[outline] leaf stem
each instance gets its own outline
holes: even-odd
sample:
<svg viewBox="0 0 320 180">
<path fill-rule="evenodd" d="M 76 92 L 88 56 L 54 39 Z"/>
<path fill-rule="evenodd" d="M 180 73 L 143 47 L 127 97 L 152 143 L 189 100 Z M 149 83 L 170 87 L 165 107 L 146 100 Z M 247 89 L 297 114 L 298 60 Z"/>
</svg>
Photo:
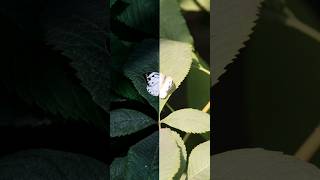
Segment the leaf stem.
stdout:
<svg viewBox="0 0 320 180">
<path fill-rule="evenodd" d="M 314 130 L 305 141 L 298 150 L 295 154 L 296 157 L 300 159 L 305 161 L 309 161 L 317 151 L 320 147 L 320 127 L 318 127 L 314 129 Z"/>
<path fill-rule="evenodd" d="M 204 107 L 202 110 L 202 112 L 203 112 L 207 113 L 210 109 L 210 100 Z M 183 141 L 186 142 L 190 136 L 191 134 L 190 133 L 186 133 L 184 137 L 183 136 Z"/>
<path fill-rule="evenodd" d="M 175 111 L 170 104 L 166 103 L 166 105 L 171 112 L 174 112 Z"/>
<path fill-rule="evenodd" d="M 198 64 L 200 65 L 193 65 L 191 66 L 203 72 L 208 75 L 210 75 L 210 71 L 202 66 L 203 65 Z"/>
<path fill-rule="evenodd" d="M 299 31 L 310 37 L 319 42 L 320 42 L 320 32 L 306 24 L 299 20 L 291 10 L 287 7 L 284 9 L 284 13 L 285 13 L 287 17 L 285 20 L 285 24 L 290 27 L 294 28 Z"/>
</svg>

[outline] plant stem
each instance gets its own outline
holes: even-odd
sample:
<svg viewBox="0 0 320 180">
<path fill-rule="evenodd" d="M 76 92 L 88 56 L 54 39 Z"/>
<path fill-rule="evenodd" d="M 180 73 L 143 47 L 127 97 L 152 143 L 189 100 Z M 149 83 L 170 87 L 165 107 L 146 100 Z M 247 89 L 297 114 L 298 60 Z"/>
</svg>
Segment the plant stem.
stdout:
<svg viewBox="0 0 320 180">
<path fill-rule="evenodd" d="M 286 8 L 285 9 L 284 11 L 287 16 L 287 18 L 285 20 L 285 24 L 290 27 L 295 28 L 297 30 L 298 30 L 308 36 L 319 42 L 320 42 L 320 32 L 304 23 L 298 19 L 290 9 Z"/>
<path fill-rule="evenodd" d="M 210 100 L 206 105 L 202 110 L 202 111 L 207 113 L 210 109 Z"/>
<path fill-rule="evenodd" d="M 205 68 L 202 66 L 201 66 L 197 68 L 199 69 L 199 70 L 207 74 L 208 75 L 210 75 L 210 71 Z"/>
<path fill-rule="evenodd" d="M 209 101 L 202 110 L 202 112 L 203 112 L 207 113 L 210 109 L 210 101 Z M 184 137 L 183 136 L 183 141 L 186 142 L 190 136 L 191 134 L 190 133 L 186 133 Z"/>
<path fill-rule="evenodd" d="M 320 127 L 318 127 L 314 129 L 314 130 L 310 135 L 305 141 L 295 154 L 296 157 L 300 159 L 305 161 L 309 161 L 317 151 L 320 147 Z"/>
<path fill-rule="evenodd" d="M 175 111 L 171 106 L 170 104 L 166 103 L 166 105 L 171 112 L 174 112 Z"/>
</svg>

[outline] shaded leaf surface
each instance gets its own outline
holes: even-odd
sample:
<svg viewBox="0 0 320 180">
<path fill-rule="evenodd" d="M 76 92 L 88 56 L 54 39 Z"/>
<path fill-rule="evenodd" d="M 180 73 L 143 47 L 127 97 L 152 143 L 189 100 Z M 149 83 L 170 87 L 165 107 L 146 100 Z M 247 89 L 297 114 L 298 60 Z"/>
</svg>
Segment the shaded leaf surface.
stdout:
<svg viewBox="0 0 320 180">
<path fill-rule="evenodd" d="M 153 119 L 138 111 L 127 109 L 118 109 L 110 112 L 110 135 L 111 137 L 122 136 L 130 134 L 136 132 L 154 124 L 156 123 Z"/>
<path fill-rule="evenodd" d="M 63 7 L 55 5 L 53 2 L 47 12 L 46 38 L 49 44 L 53 45 L 56 49 L 61 50 L 63 54 L 73 60 L 71 64 L 77 70 L 77 74 L 83 85 L 91 94 L 93 98 L 93 100 L 105 110 L 108 111 L 109 107 L 110 76 L 109 61 L 110 54 L 106 48 L 108 19 L 105 1 L 101 1 L 83 0 L 75 2 L 71 0 L 65 2 Z M 58 8 L 60 13 L 59 16 L 51 16 Z"/>
<path fill-rule="evenodd" d="M 212 3 L 212 12 L 211 14 L 213 23 L 212 24 L 213 33 L 211 39 L 212 43 L 211 50 L 213 63 L 210 64 L 213 71 L 211 80 L 213 85 L 217 83 L 219 78 L 225 71 L 226 65 L 230 64 L 237 54 L 240 48 L 244 47 L 243 43 L 249 39 L 249 35 L 252 33 L 252 29 L 255 25 L 255 21 L 258 17 L 257 15 L 259 6 L 262 0 L 247 0 L 243 1 L 233 0 L 224 1 L 214 0 Z"/>
<path fill-rule="evenodd" d="M 159 30 L 158 31 L 159 25 L 159 14 L 158 16 L 159 8 L 159 1 L 157 0 L 124 0 L 125 3 L 126 1 L 129 5 L 128 6 L 118 17 L 119 20 L 129 26 L 135 29 L 151 34 L 155 34 L 155 36 L 158 37 L 158 34 L 156 34 Z"/>
<path fill-rule="evenodd" d="M 155 40 L 146 40 L 136 46 L 134 51 L 132 55 L 131 55 L 127 64 L 125 65 L 124 70 L 125 75 L 132 81 L 135 87 L 138 91 L 149 103 L 154 109 L 158 111 L 159 107 L 159 101 L 158 97 L 153 96 L 148 93 L 147 88 L 146 90 L 147 84 L 145 78 L 145 74 L 151 72 L 159 72 L 159 42 Z"/>
<path fill-rule="evenodd" d="M 282 154 L 281 152 L 269 151 L 261 149 L 239 149 L 215 155 L 211 157 L 212 166 L 211 167 L 211 174 L 213 179 L 220 180 L 257 180 L 255 179 L 264 180 L 284 180 L 288 179 L 293 180 L 300 180 L 305 179 L 312 180 L 316 180 L 320 178 L 320 170 L 312 164 L 305 162 L 294 157 Z"/>
<path fill-rule="evenodd" d="M 133 146 L 129 149 L 127 159 L 128 157 L 128 163 L 127 165 L 128 169 L 127 174 L 127 179 L 131 180 L 142 179 L 155 179 L 155 180 L 159 178 L 159 132 L 155 132 L 139 142 Z"/>
<path fill-rule="evenodd" d="M 24 151 L 7 156 L 0 159 L 0 169 L 1 179 L 20 180 L 39 180 L 43 179 L 52 180 L 67 180 L 71 179 L 86 180 L 90 179 L 95 180 L 103 180 L 107 178 L 107 165 L 97 161 L 91 158 L 81 155 L 63 152 L 56 151 L 50 150 L 40 149 L 38 150 L 32 150 Z"/>
<path fill-rule="evenodd" d="M 127 163 L 127 158 L 125 157 L 121 158 L 116 158 L 112 163 L 110 166 L 110 179 L 113 180 L 126 180 Z"/>
</svg>

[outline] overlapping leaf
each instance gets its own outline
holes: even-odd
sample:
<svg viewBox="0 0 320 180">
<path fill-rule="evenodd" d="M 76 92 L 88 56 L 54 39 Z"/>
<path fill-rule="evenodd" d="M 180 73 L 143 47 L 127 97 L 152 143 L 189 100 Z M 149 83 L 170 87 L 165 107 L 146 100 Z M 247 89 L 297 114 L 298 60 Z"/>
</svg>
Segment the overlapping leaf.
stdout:
<svg viewBox="0 0 320 180">
<path fill-rule="evenodd" d="M 154 124 L 156 123 L 153 119 L 138 111 L 127 109 L 118 109 L 110 112 L 110 135 L 111 137 L 122 136 L 130 134 L 136 132 Z"/>
<path fill-rule="evenodd" d="M 192 151 L 189 157 L 188 165 L 188 169 L 187 176 L 188 180 L 209 180 L 210 178 L 210 141 L 209 141 L 202 143 L 195 147 Z"/>
<path fill-rule="evenodd" d="M 180 87 L 179 86 L 182 82 L 189 72 L 192 62 L 192 50 L 193 50 L 191 45 L 186 43 L 175 41 L 165 39 L 161 39 L 160 42 L 160 72 L 165 75 L 168 76 L 172 77 L 175 87 L 176 88 Z M 170 94 L 167 98 L 163 99 L 160 100 L 160 112 L 169 98 Z"/>
<path fill-rule="evenodd" d="M 155 38 L 156 37 L 158 36 L 157 31 L 158 33 L 159 23 L 159 14 L 158 16 L 159 8 L 159 1 L 157 0 L 123 0 L 123 1 L 128 3 L 129 4 L 126 8 L 118 17 L 119 20 L 124 23 L 130 27 L 131 27 L 150 34 L 155 34 Z"/>
<path fill-rule="evenodd" d="M 130 148 L 126 157 L 116 158 L 112 163 L 110 168 L 111 170 L 110 175 L 111 179 L 127 180 L 144 179 L 158 179 L 159 177 L 159 132 L 155 132 L 139 142 Z"/>
<path fill-rule="evenodd" d="M 170 126 L 185 132 L 190 133 L 202 133 L 210 131 L 210 118 L 209 114 L 206 113 L 199 110 L 189 108 L 185 109 L 178 110 L 170 114 L 160 122 L 164 123 Z"/>
<path fill-rule="evenodd" d="M 58 6 L 53 2 L 49 2 L 50 9 L 46 12 L 45 17 L 48 17 L 46 28 L 46 40 L 57 49 L 62 51 L 63 54 L 73 60 L 71 64 L 77 70 L 77 74 L 83 85 L 91 94 L 93 98 L 93 100 L 105 110 L 108 111 L 110 98 L 109 94 L 110 90 L 110 78 L 109 59 L 110 55 L 106 47 L 107 34 L 106 30 L 108 25 L 108 15 L 106 9 L 106 5 L 104 1 L 97 1 L 85 0 L 77 1 L 69 0 L 64 2 L 64 6 Z M 60 12 L 59 16 L 52 16 L 56 11 Z"/>
<path fill-rule="evenodd" d="M 124 70 L 125 75 L 132 81 L 135 87 L 138 91 L 149 103 L 154 109 L 158 111 L 159 107 L 159 101 L 158 97 L 153 96 L 149 94 L 146 88 L 147 86 L 145 78 L 145 74 L 151 72 L 158 72 L 159 70 L 159 42 L 155 40 L 146 40 L 136 46 L 134 51 L 132 55 L 131 55 L 127 64 L 125 65 Z"/>
<path fill-rule="evenodd" d="M 177 0 L 160 0 L 160 38 L 184 42 L 191 44 L 193 44 L 193 39 L 189 31 L 184 18 L 183 17 L 180 11 L 180 8 L 178 3 Z"/>
<path fill-rule="evenodd" d="M 161 129 L 160 132 L 160 143 L 159 141 L 160 147 L 160 151 L 159 155 L 160 157 L 159 174 L 160 180 L 163 180 L 172 179 L 179 170 L 181 161 L 180 156 L 182 156 L 180 150 L 180 149 L 175 138 L 176 134 L 175 135 L 173 131 L 167 128 L 165 129 Z"/>
<path fill-rule="evenodd" d="M 128 158 L 127 171 L 127 179 L 133 179 L 131 180 L 140 179 L 158 179 L 159 175 L 159 132 L 154 132 L 153 134 L 147 137 L 139 142 L 135 145 L 131 147 L 128 153 L 127 160 Z"/>
<path fill-rule="evenodd" d="M 126 180 L 127 163 L 127 157 L 123 157 L 121 158 L 116 158 L 112 163 L 110 166 L 110 179 L 113 180 L 113 179 L 118 180 Z"/>
</svg>

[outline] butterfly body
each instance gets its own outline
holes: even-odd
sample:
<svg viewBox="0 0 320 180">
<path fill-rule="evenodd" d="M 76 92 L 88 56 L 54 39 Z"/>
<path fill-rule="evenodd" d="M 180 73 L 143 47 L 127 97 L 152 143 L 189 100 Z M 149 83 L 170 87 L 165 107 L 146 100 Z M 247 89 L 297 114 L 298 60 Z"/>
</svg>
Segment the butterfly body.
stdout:
<svg viewBox="0 0 320 180">
<path fill-rule="evenodd" d="M 173 83 L 173 79 L 169 76 L 164 75 L 161 73 L 156 72 L 146 73 L 147 88 L 146 88 L 149 94 L 150 94 L 153 96 L 158 96 L 162 99 L 165 99 L 168 95 L 174 84 Z"/>
</svg>

